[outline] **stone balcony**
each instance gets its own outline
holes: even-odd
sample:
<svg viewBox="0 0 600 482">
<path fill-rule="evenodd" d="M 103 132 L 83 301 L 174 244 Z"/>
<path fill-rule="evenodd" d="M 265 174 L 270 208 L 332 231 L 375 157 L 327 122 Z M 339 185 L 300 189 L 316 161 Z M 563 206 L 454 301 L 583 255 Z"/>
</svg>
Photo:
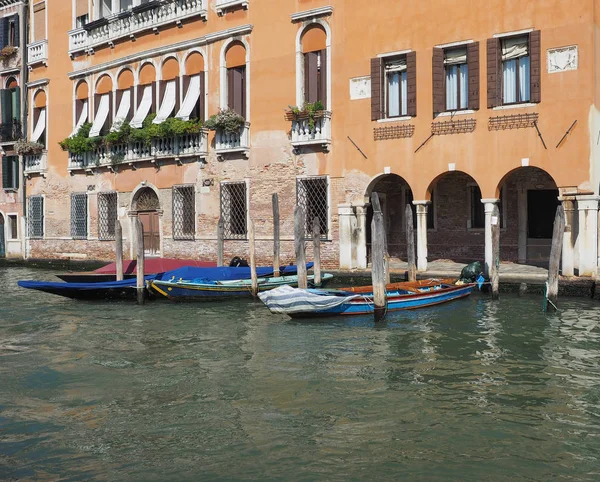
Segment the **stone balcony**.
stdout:
<svg viewBox="0 0 600 482">
<path fill-rule="evenodd" d="M 47 170 L 47 150 L 37 154 L 29 154 L 23 156 L 24 168 L 24 173 L 28 176 L 32 174 L 44 174 Z"/>
<path fill-rule="evenodd" d="M 215 133 L 215 150 L 218 155 L 238 153 L 242 153 L 247 156 L 250 149 L 250 123 L 246 122 L 240 129 L 239 133 L 229 133 L 219 129 Z"/>
<path fill-rule="evenodd" d="M 138 35 L 149 30 L 158 31 L 159 28 L 174 24 L 181 25 L 182 21 L 196 16 L 205 20 L 207 17 L 206 0 L 151 0 L 151 1 L 115 15 L 90 22 L 83 27 L 69 31 L 69 52 L 71 56 L 82 53 L 93 53 L 95 49 L 107 46 L 112 47 L 116 41 L 127 39 L 134 39 Z"/>
<path fill-rule="evenodd" d="M 332 113 L 328 111 L 323 111 L 315 118 L 311 124 L 309 117 L 302 117 L 292 120 L 291 139 L 291 143 L 295 150 L 305 146 L 316 146 L 328 151 L 331 143 L 331 117 Z"/>
<path fill-rule="evenodd" d="M 46 65 L 48 60 L 48 40 L 44 39 L 27 45 L 27 65 L 31 67 L 36 64 L 42 64 Z"/>
<path fill-rule="evenodd" d="M 69 153 L 69 162 L 68 167 L 69 171 L 84 170 L 89 170 L 100 167 L 114 168 L 120 165 L 129 164 L 135 168 L 135 164 L 141 162 L 154 162 L 173 159 L 179 161 L 185 158 L 199 157 L 206 158 L 208 151 L 208 140 L 207 131 L 203 131 L 196 134 L 189 134 L 181 136 L 153 139 L 149 145 L 143 142 L 133 142 L 107 147 L 103 146 L 84 154 L 75 154 Z"/>
<path fill-rule="evenodd" d="M 244 9 L 248 9 L 249 0 L 216 0 L 216 11 L 219 16 L 224 15 L 227 10 L 234 9 L 240 7 Z"/>
</svg>

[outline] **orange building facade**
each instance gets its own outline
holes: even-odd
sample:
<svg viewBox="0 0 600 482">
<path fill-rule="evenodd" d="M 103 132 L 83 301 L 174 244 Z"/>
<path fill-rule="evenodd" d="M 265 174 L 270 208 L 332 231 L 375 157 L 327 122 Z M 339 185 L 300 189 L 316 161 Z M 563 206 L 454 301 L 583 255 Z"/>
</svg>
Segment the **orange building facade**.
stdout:
<svg viewBox="0 0 600 482">
<path fill-rule="evenodd" d="M 293 210 L 297 203 L 305 209 L 309 225 L 318 216 L 325 242 L 321 252 L 326 267 L 365 268 L 370 261 L 370 193 L 380 193 L 388 234 L 388 251 L 392 257 L 405 257 L 405 209 L 408 204 L 414 209 L 419 270 L 431 259 L 491 260 L 491 225 L 501 225 L 501 260 L 535 264 L 547 262 L 555 208 L 562 201 L 567 219 L 562 262 L 563 274 L 595 275 L 598 264 L 599 119 L 597 108 L 600 45 L 597 45 L 600 2 L 546 1 L 517 4 L 500 0 L 485 3 L 485 8 L 466 8 L 465 2 L 430 1 L 399 6 L 397 1 L 382 0 L 370 8 L 355 0 L 187 0 L 165 1 L 119 0 L 31 0 L 28 13 L 28 77 L 24 105 L 29 153 L 22 156 L 26 203 L 22 249 L 10 255 L 32 258 L 113 259 L 115 218 L 122 222 L 126 252 L 133 256 L 132 221 L 139 216 L 145 228 L 145 245 L 148 256 L 216 259 L 217 220 L 224 219 L 226 257 L 247 256 L 248 221 L 255 223 L 259 261 L 268 264 L 272 249 L 272 193 L 279 194 L 283 261 L 293 261 Z"/>
</svg>

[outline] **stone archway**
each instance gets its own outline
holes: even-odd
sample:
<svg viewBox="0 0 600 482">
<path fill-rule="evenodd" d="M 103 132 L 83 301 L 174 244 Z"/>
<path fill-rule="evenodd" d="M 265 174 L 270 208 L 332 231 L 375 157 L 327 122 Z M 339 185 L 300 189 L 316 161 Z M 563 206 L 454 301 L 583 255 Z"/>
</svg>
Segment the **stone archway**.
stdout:
<svg viewBox="0 0 600 482">
<path fill-rule="evenodd" d="M 134 194 L 131 205 L 131 214 L 137 216 L 142 223 L 144 230 L 144 251 L 147 256 L 160 256 L 160 237 L 161 227 L 160 216 L 162 213 L 158 196 L 154 189 L 150 187 L 142 187 Z"/>
</svg>

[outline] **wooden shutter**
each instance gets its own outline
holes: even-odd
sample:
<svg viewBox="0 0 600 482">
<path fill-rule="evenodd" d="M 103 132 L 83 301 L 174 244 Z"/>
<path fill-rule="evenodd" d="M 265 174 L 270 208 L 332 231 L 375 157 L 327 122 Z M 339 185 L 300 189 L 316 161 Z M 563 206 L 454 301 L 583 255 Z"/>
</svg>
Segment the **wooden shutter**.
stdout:
<svg viewBox="0 0 600 482">
<path fill-rule="evenodd" d="M 228 102 L 229 108 L 233 110 L 237 113 L 245 117 L 245 67 L 236 67 L 228 69 Z"/>
<path fill-rule="evenodd" d="M 327 58 L 326 49 L 322 49 L 320 52 L 320 66 L 319 87 L 319 91 L 318 98 L 323 104 L 326 110 L 327 108 L 327 78 L 328 74 L 327 69 Z"/>
<path fill-rule="evenodd" d="M 13 179 L 12 170 L 12 163 L 9 161 L 11 160 L 9 156 L 2 156 L 2 189 L 8 189 L 12 188 L 12 177 Z"/>
<path fill-rule="evenodd" d="M 203 121 L 205 120 L 205 94 L 206 96 L 205 89 L 205 72 L 201 72 L 199 73 L 200 79 L 200 89 L 199 104 L 198 102 L 199 108 L 199 119 Z"/>
<path fill-rule="evenodd" d="M 228 70 L 227 68 L 227 81 L 228 89 L 227 94 L 228 100 L 227 104 L 229 109 L 235 110 L 234 107 L 234 70 L 233 68 L 229 68 Z"/>
<path fill-rule="evenodd" d="M 12 186 L 15 190 L 19 188 L 19 160 L 18 156 L 9 156 L 9 164 L 11 167 L 11 172 L 12 176 L 11 183 L 12 181 Z"/>
<path fill-rule="evenodd" d="M 417 75 L 416 52 L 410 52 L 406 54 L 407 68 L 407 115 L 413 117 L 417 115 Z"/>
<path fill-rule="evenodd" d="M 487 41 L 487 101 L 488 108 L 492 108 L 502 104 L 502 81 L 501 48 L 500 39 L 496 38 L 490 38 Z"/>
<path fill-rule="evenodd" d="M 474 110 L 478 110 L 480 106 L 480 72 L 479 49 L 479 42 L 474 42 L 467 45 L 468 80 L 468 108 Z"/>
<path fill-rule="evenodd" d="M 14 21 L 14 33 L 15 37 L 14 42 L 14 46 L 18 47 L 20 44 L 20 33 L 19 16 L 20 15 L 16 14 L 12 17 Z"/>
<path fill-rule="evenodd" d="M 538 30 L 530 33 L 529 39 L 530 61 L 530 98 L 531 102 L 537 103 L 541 102 L 541 32 Z"/>
<path fill-rule="evenodd" d="M 371 120 L 375 121 L 384 117 L 383 105 L 384 107 L 383 96 L 383 62 L 381 58 L 371 58 Z"/>
<path fill-rule="evenodd" d="M 19 86 L 12 88 L 11 98 L 12 106 L 12 118 L 17 120 L 19 123 L 21 120 L 21 108 L 20 104 L 21 100 L 21 91 Z"/>
<path fill-rule="evenodd" d="M 304 54 L 305 58 L 305 69 L 304 73 L 305 79 L 305 89 L 304 102 L 313 103 L 318 100 L 318 91 L 319 87 L 318 82 L 318 52 L 309 52 Z"/>
<path fill-rule="evenodd" d="M 0 49 L 8 45 L 9 25 L 9 17 L 5 17 L 0 20 Z"/>
<path fill-rule="evenodd" d="M 12 95 L 10 89 L 2 89 L 0 92 L 0 109 L 1 123 L 5 125 L 12 123 Z"/>
<path fill-rule="evenodd" d="M 432 64 L 432 83 L 433 105 L 433 111 L 434 115 L 438 113 L 446 111 L 445 104 L 445 92 L 444 87 L 445 83 L 444 78 L 445 74 L 444 63 L 444 52 L 443 48 L 433 47 Z"/>
</svg>

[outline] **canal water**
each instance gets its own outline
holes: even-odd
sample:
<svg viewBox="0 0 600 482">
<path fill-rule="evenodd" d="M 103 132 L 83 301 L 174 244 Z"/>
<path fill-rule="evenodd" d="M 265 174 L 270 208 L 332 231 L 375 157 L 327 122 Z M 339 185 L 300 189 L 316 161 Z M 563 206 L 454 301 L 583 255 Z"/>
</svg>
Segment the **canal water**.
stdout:
<svg viewBox="0 0 600 482">
<path fill-rule="evenodd" d="M 1 268 L 0 275 L 3 297 L 0 303 L 0 480 L 89 481 L 306 480 L 600 480 L 600 304 L 586 299 L 560 299 L 560 314 L 543 315 L 540 297 L 505 296 L 495 304 L 479 292 L 468 299 L 419 311 L 396 314 L 377 326 L 367 317 L 298 323 L 269 312 L 257 302 L 173 304 L 161 301 L 148 304 L 79 302 L 17 288 L 16 279 L 52 279 L 52 272 L 22 268 Z"/>
</svg>

